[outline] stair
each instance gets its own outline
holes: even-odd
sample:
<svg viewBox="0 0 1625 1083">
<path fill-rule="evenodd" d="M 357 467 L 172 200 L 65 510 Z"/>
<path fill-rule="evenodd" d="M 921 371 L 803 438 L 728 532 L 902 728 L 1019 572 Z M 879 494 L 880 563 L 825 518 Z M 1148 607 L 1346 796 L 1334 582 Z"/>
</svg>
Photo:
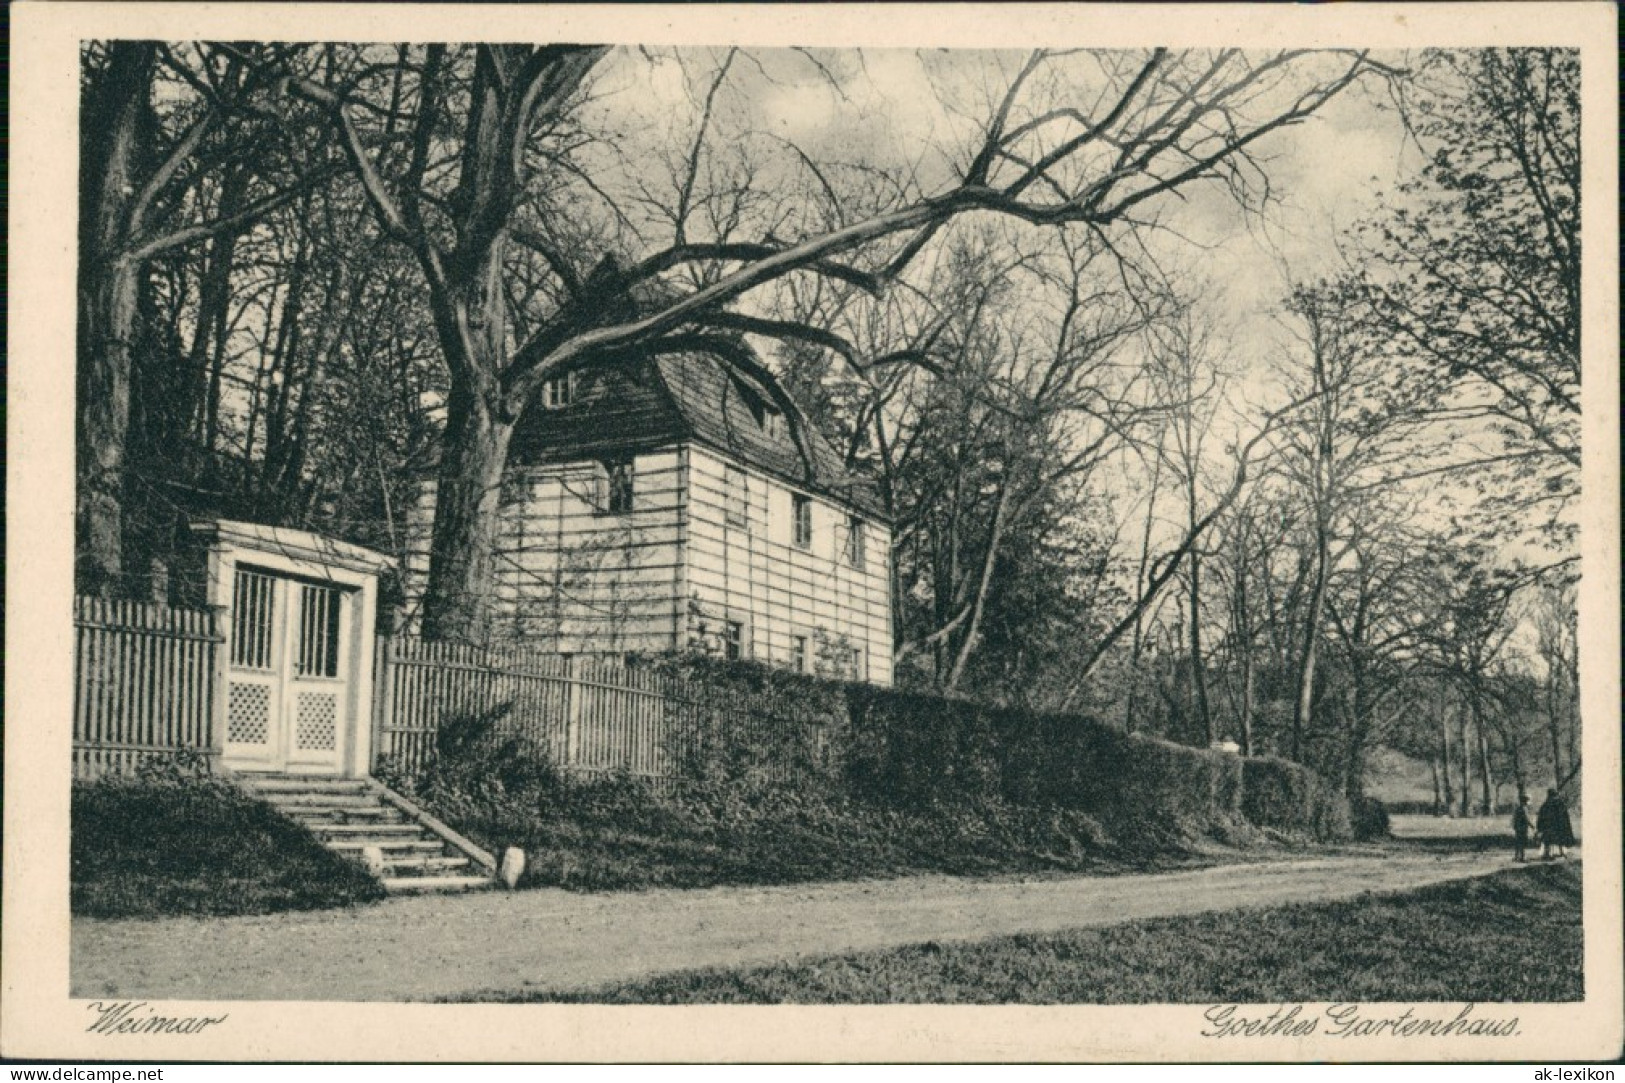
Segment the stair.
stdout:
<svg viewBox="0 0 1625 1083">
<path fill-rule="evenodd" d="M 244 789 L 310 830 L 330 850 L 359 863 L 366 847 L 377 847 L 385 864 L 381 883 L 391 893 L 455 892 L 489 888 L 494 882 L 495 863 L 491 856 L 399 795 L 371 779 L 336 779 L 328 777 L 239 773 L 237 781 Z"/>
</svg>

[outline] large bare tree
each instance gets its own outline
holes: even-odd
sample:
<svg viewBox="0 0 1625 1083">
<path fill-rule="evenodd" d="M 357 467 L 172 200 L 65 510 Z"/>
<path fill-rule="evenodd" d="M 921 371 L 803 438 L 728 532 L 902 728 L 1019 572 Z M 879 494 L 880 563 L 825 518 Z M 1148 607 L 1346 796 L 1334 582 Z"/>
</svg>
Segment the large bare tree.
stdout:
<svg viewBox="0 0 1625 1083">
<path fill-rule="evenodd" d="M 740 138 L 712 121 L 717 94 L 738 65 L 732 52 L 718 58 L 696 101 L 699 123 L 664 237 L 625 249 L 583 253 L 560 239 L 561 215 L 540 212 L 569 182 L 603 194 L 602 178 L 570 170 L 570 140 L 590 136 L 573 127 L 573 104 L 608 50 L 601 46 L 483 46 L 397 51 L 400 78 L 384 76 L 372 88 L 290 79 L 292 93 L 327 108 L 382 226 L 413 252 L 425 277 L 451 381 L 423 624 L 432 636 L 481 638 L 486 628 L 497 495 L 512 428 L 545 380 L 577 363 L 630 347 L 673 349 L 709 346 L 744 368 L 753 360 L 717 331 L 821 339 L 816 330 L 756 319 L 733 305 L 762 285 L 796 274 L 823 275 L 881 291 L 958 216 L 985 211 L 1037 226 L 1082 224 L 1105 238 L 1144 226 L 1160 200 L 1197 182 L 1216 181 L 1246 201 L 1261 199 L 1267 187 L 1257 150 L 1267 136 L 1304 120 L 1369 69 L 1364 54 L 1204 52 L 1034 53 L 1015 63 L 966 146 L 940 148 L 956 172 L 937 181 L 870 168 L 863 187 L 843 184 L 809 154 L 795 153 L 793 170 L 730 170 L 717 193 L 706 145 Z M 519 335 L 509 289 L 514 246 L 541 259 L 556 280 L 543 309 L 524 312 Z M 696 212 L 720 195 L 741 211 L 707 219 Z M 406 117 L 397 137 L 380 118 Z M 773 193 L 755 211 L 745 194 Z"/>
<path fill-rule="evenodd" d="M 274 146 L 277 129 L 254 104 L 265 56 L 246 64 L 243 53 L 204 45 L 180 49 L 149 41 L 118 41 L 87 47 L 82 81 L 80 226 L 78 239 L 77 414 L 77 566 L 81 591 L 108 592 L 128 587 L 124 565 L 125 499 L 133 356 L 141 297 L 153 260 L 240 232 L 330 173 L 317 167 L 292 176 Z M 232 176 L 230 197 L 209 203 L 199 195 L 206 182 L 223 174 Z M 257 139 L 256 168 L 243 169 L 241 154 L 244 139 Z M 258 51 L 281 58 L 284 52 L 274 47 Z M 154 91 L 166 88 L 162 103 Z"/>
</svg>

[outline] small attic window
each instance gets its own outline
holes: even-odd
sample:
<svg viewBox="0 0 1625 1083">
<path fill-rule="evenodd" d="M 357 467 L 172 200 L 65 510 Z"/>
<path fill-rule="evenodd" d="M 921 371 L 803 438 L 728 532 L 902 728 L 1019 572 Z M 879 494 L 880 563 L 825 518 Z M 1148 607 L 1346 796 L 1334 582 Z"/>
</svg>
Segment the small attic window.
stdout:
<svg viewBox="0 0 1625 1083">
<path fill-rule="evenodd" d="M 771 437 L 778 438 L 784 431 L 784 419 L 783 414 L 766 393 L 760 388 L 736 373 L 730 373 L 730 378 L 741 399 L 751 414 L 758 427 Z"/>
<path fill-rule="evenodd" d="M 556 409 L 571 405 L 577 399 L 580 384 L 578 371 L 573 371 L 547 379 L 543 382 L 541 392 L 541 404 L 548 409 Z"/>
</svg>

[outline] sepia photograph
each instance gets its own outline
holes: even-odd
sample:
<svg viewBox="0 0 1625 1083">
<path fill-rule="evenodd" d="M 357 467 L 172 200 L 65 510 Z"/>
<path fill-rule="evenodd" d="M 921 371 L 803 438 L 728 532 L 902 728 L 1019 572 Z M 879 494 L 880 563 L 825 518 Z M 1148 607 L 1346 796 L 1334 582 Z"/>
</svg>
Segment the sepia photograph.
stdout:
<svg viewBox="0 0 1625 1083">
<path fill-rule="evenodd" d="M 1615 132 L 1613 58 L 1582 49 L 1606 5 L 1500 6 L 1522 29 L 1451 38 L 1181 32 L 1099 35 L 1021 8 L 1025 39 L 850 33 L 865 11 L 899 21 L 907 6 L 794 12 L 767 34 L 761 10 L 693 36 L 603 10 L 509 9 L 492 27 L 427 4 L 369 27 L 253 4 L 217 33 L 172 16 L 57 34 L 58 149 L 77 184 L 57 193 L 53 410 L 26 424 L 56 451 L 52 591 L 25 579 L 13 541 L 11 599 L 51 618 L 51 669 L 13 674 L 53 720 L 47 756 L 7 744 L 10 789 L 54 781 L 37 894 L 61 931 L 61 1033 L 110 1057 L 392 1059 L 382 1034 L 296 1038 L 268 1020 L 520 1006 L 560 1028 L 471 1059 L 891 1059 L 870 1005 L 1169 1011 L 1161 1046 L 1147 1023 L 1115 1054 L 1052 1016 L 1053 1042 L 997 1041 L 998 1014 L 937 1052 L 955 1059 L 1254 1059 L 1562 1056 L 1564 1015 L 1602 1020 L 1570 1044 L 1576 1058 L 1619 1055 L 1618 307 L 1594 323 L 1587 291 L 1616 283 L 1614 219 L 1581 220 L 1618 193 L 1589 172 Z M 835 1038 L 704 1040 L 726 1005 L 835 1006 L 874 1028 Z M 614 1052 L 581 1006 L 643 1006 L 657 1034 Z M 7 803 L 7 872 L 20 836 Z"/>
</svg>

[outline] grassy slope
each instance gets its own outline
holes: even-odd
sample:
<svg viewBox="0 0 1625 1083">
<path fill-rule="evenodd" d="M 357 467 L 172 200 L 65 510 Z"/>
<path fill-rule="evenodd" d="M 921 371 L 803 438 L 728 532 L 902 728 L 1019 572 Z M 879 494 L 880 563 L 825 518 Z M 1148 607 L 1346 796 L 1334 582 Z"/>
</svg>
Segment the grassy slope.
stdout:
<svg viewBox="0 0 1625 1083">
<path fill-rule="evenodd" d="M 621 1003 L 1275 1003 L 1297 1001 L 1566 1001 L 1583 999 L 1579 866 L 1548 864 L 1401 893 L 1362 896 L 1345 902 L 1223 912 L 1038 936 L 1017 936 L 967 944 L 925 945 L 757 968 L 696 970 L 593 991 L 534 999 Z"/>
<path fill-rule="evenodd" d="M 71 911 L 77 915 L 103 917 L 153 917 L 180 914 L 234 915 L 341 906 L 381 898 L 383 887 L 355 865 L 324 849 L 311 833 L 227 784 L 204 781 L 172 782 L 107 781 L 73 788 L 71 843 Z"/>
<path fill-rule="evenodd" d="M 629 785 L 563 787 L 548 799 L 511 805 L 426 801 L 436 814 L 496 852 L 511 844 L 527 852 L 527 869 L 521 887 L 557 886 L 581 891 L 780 884 L 934 873 L 957 875 L 1141 872 L 1209 864 L 1221 857 L 1211 846 L 1172 836 L 1127 842 L 1112 839 L 1095 820 L 1082 814 L 1001 806 L 970 809 L 946 806 L 918 812 L 882 809 L 854 801 L 835 801 L 782 789 L 729 798 L 714 794 L 710 800 L 658 799 Z"/>
</svg>

